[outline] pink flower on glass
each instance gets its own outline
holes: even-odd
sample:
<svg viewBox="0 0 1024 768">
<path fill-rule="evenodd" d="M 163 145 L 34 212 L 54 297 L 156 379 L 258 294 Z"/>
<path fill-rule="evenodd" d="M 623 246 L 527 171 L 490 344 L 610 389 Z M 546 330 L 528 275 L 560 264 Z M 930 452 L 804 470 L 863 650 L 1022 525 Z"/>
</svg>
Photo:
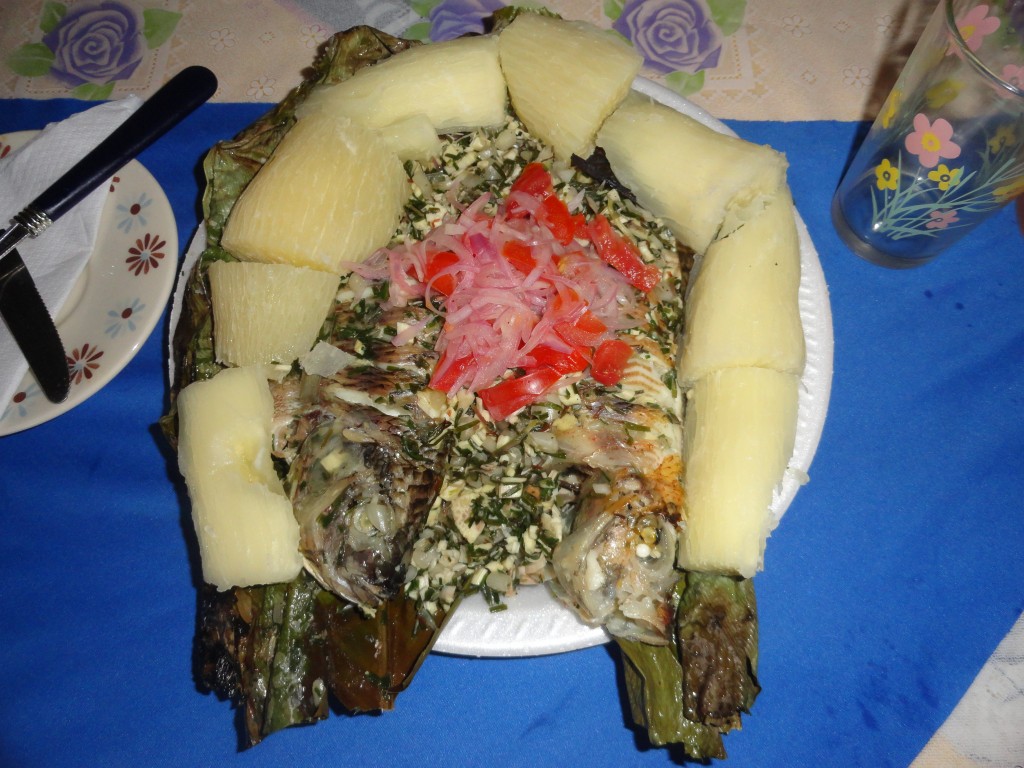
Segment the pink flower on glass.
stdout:
<svg viewBox="0 0 1024 768">
<path fill-rule="evenodd" d="M 1001 74 L 1003 80 L 1019 89 L 1024 89 L 1024 65 L 1016 66 L 1011 64 L 1004 67 Z"/>
<path fill-rule="evenodd" d="M 924 113 L 918 113 L 914 118 L 913 124 L 915 130 L 905 138 L 905 147 L 910 153 L 917 155 L 922 166 L 926 168 L 932 168 L 936 166 L 940 159 L 955 159 L 960 155 L 961 149 L 959 145 L 952 141 L 953 129 L 950 123 L 942 118 L 938 118 L 932 124 Z"/>
<path fill-rule="evenodd" d="M 924 225 L 928 229 L 944 229 L 951 224 L 958 222 L 957 212 L 953 210 L 942 211 L 938 210 L 934 210 L 929 213 L 931 220 Z"/>
<path fill-rule="evenodd" d="M 980 48 L 985 37 L 996 31 L 1000 25 L 1000 18 L 993 16 L 988 16 L 989 6 L 983 4 L 974 7 L 957 21 L 957 27 L 969 50 L 975 52 Z"/>
</svg>

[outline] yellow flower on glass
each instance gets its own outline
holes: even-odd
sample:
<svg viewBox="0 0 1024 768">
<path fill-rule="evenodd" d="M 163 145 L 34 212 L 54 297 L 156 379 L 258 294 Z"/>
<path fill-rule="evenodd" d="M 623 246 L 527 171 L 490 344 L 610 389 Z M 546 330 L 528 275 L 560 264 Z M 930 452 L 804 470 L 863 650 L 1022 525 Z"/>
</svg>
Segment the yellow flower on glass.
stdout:
<svg viewBox="0 0 1024 768">
<path fill-rule="evenodd" d="M 877 188 L 881 190 L 896 190 L 898 187 L 899 177 L 898 170 L 892 165 L 888 159 L 885 159 L 875 168 Z"/>
<path fill-rule="evenodd" d="M 953 101 L 959 94 L 963 87 L 963 83 L 952 79 L 945 79 L 928 89 L 925 93 L 925 98 L 929 107 L 933 109 L 937 109 Z"/>
<path fill-rule="evenodd" d="M 1004 148 L 1014 146 L 1017 142 L 1017 138 L 1012 126 L 1008 124 L 1003 124 L 998 128 L 993 136 L 988 140 L 988 146 L 991 153 L 995 154 Z"/>
<path fill-rule="evenodd" d="M 937 169 L 928 173 L 928 178 L 937 183 L 939 189 L 943 191 L 947 190 L 958 183 L 962 174 L 963 168 L 958 168 L 950 170 L 945 164 L 940 164 Z"/>
<path fill-rule="evenodd" d="M 881 120 L 883 128 L 888 129 L 897 112 L 902 96 L 901 90 L 895 89 L 890 94 L 882 108 L 881 116 Z"/>
<path fill-rule="evenodd" d="M 993 190 L 993 194 L 998 203 L 1004 203 L 1024 193 L 1024 175 L 1009 182 L 1008 184 Z"/>
</svg>

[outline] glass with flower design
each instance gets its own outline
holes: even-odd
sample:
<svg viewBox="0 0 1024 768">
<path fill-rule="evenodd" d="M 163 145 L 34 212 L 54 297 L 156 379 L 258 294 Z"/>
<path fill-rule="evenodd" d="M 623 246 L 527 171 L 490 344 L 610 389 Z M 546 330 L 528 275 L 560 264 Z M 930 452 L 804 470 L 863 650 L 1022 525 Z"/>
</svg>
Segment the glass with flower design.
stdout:
<svg viewBox="0 0 1024 768">
<path fill-rule="evenodd" d="M 890 267 L 912 267 L 929 261 L 1015 197 L 1024 193 L 1024 0 L 993 0 L 988 4 L 973 0 L 941 0 L 934 14 L 838 188 L 831 207 L 835 230 L 853 251 L 871 262 Z"/>
</svg>

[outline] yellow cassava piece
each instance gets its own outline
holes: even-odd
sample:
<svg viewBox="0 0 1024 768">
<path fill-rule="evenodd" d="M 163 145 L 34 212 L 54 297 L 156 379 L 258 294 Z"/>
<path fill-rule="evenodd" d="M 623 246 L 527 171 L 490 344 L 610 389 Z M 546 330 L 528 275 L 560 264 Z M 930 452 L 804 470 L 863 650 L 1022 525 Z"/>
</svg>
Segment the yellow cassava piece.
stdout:
<svg viewBox="0 0 1024 768">
<path fill-rule="evenodd" d="M 605 119 L 625 97 L 641 67 L 642 59 L 632 46 L 608 32 L 586 23 L 563 20 L 524 11 L 500 35 L 500 59 L 511 101 L 516 113 L 530 132 L 551 146 L 559 159 L 567 160 L 574 154 L 587 157 L 593 149 L 595 133 Z"/>
<path fill-rule="evenodd" d="M 374 65 L 360 69 L 350 78 L 314 92 L 298 111 L 299 121 L 319 112 L 352 118 L 371 128 L 382 128 L 417 115 L 425 115 L 437 133 L 499 125 L 505 121 L 507 91 L 498 60 L 498 40 L 492 37 L 478 36 L 408 48 Z"/>
<path fill-rule="evenodd" d="M 736 574 L 750 578 L 760 568 L 770 523 L 769 510 L 776 487 L 780 484 L 795 445 L 799 377 L 762 368 L 724 368 L 698 380 L 687 395 L 684 442 L 685 483 L 685 530 L 679 553 L 680 566 L 690 570 Z"/>
<path fill-rule="evenodd" d="M 346 273 L 344 262 L 361 262 L 389 241 L 395 230 L 408 194 L 408 181 L 400 160 L 382 137 L 348 119 L 317 113 L 297 122 L 285 135 L 269 159 L 238 198 L 222 234 L 222 246 L 242 260 L 305 266 L 340 274 Z"/>
<path fill-rule="evenodd" d="M 401 160 L 411 160 L 426 161 L 440 154 L 442 145 L 434 127 L 425 115 L 417 114 L 392 123 L 379 129 L 380 134 Z"/>
<path fill-rule="evenodd" d="M 265 264 L 253 262 L 214 262 L 208 270 L 213 308 L 215 351 L 218 362 L 236 366 L 278 363 L 289 364 L 312 348 L 338 289 L 339 277 L 333 273 L 282 264 Z"/>
<path fill-rule="evenodd" d="M 728 235 L 763 209 L 768 199 L 785 184 L 786 160 L 782 154 L 768 147 L 716 132 L 693 118 L 638 94 L 632 94 L 607 119 L 598 133 L 597 143 L 604 149 L 614 174 L 634 193 L 641 204 L 656 215 L 665 219 L 681 242 L 702 255 L 714 239 Z"/>
<path fill-rule="evenodd" d="M 179 424 L 178 459 L 192 503 L 192 517 L 199 544 L 204 581 L 223 591 L 232 587 L 289 581 L 299 574 L 303 562 L 298 550 L 299 528 L 270 456 L 273 401 L 262 367 L 226 368 L 210 379 L 194 382 L 180 391 L 177 402 Z"/>
<path fill-rule="evenodd" d="M 800 256 L 794 209 L 788 189 L 783 188 L 769 198 L 763 211 L 730 235 L 711 244 L 701 261 L 686 303 L 685 330 L 679 371 L 682 383 L 692 382 L 719 368 L 745 366 L 764 367 L 799 375 L 804 369 L 805 345 L 798 300 L 800 280 Z"/>
</svg>

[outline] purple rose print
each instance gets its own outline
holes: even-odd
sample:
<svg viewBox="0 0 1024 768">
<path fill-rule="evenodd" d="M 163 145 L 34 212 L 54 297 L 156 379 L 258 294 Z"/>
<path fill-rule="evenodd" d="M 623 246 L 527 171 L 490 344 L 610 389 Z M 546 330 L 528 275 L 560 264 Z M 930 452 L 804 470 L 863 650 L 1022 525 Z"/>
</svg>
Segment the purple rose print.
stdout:
<svg viewBox="0 0 1024 768">
<path fill-rule="evenodd" d="M 443 0 L 428 13 L 431 27 L 430 38 L 436 42 L 450 40 L 468 33 L 480 33 L 484 31 L 482 20 L 506 5 L 500 0 Z"/>
<path fill-rule="evenodd" d="M 70 9 L 50 32 L 45 35 L 42 42 L 56 55 L 50 73 L 69 86 L 74 87 L 88 83 L 100 85 L 130 77 L 143 57 L 146 47 L 139 19 L 134 9 L 114 0 L 84 5 Z"/>
<path fill-rule="evenodd" d="M 717 66 L 722 44 L 722 35 L 702 0 L 627 0 L 620 16 L 613 24 L 613 28 L 631 41 L 644 58 L 648 68 L 664 74 L 681 71 L 693 74 L 701 70 Z"/>
</svg>

